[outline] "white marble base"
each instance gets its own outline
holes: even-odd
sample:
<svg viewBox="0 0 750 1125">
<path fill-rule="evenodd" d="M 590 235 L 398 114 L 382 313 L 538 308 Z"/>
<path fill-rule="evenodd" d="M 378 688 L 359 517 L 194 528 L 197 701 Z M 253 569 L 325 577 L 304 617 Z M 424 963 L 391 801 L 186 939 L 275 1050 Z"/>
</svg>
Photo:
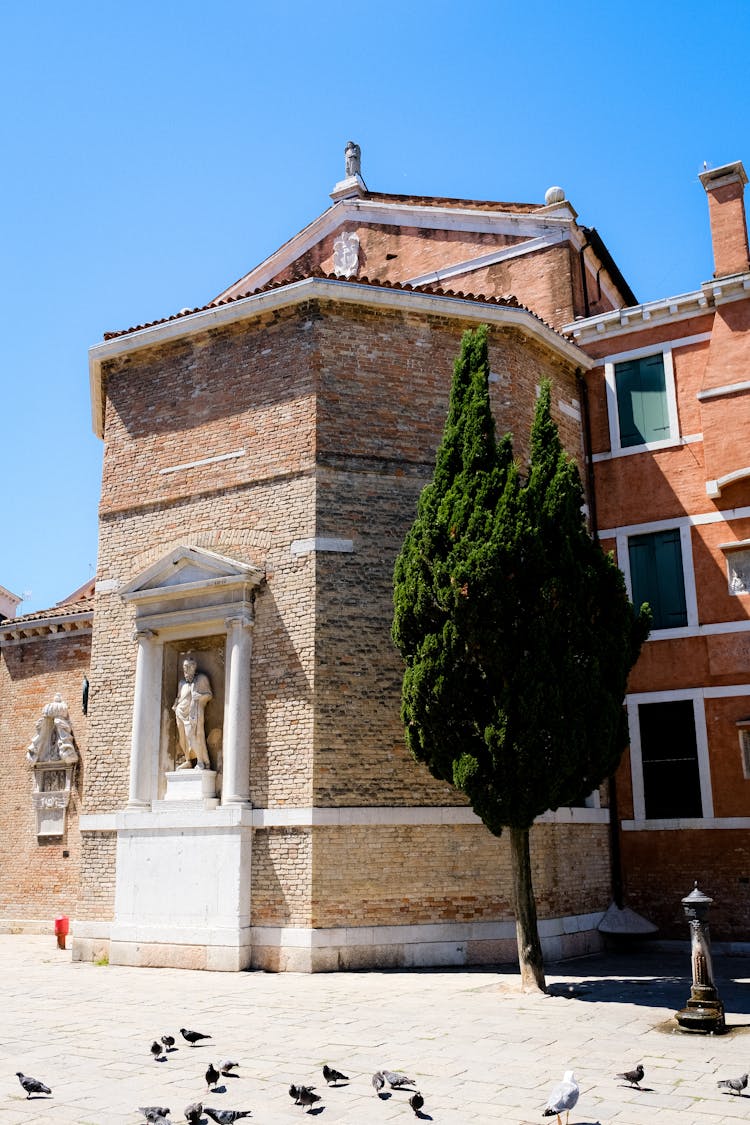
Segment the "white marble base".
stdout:
<svg viewBox="0 0 750 1125">
<path fill-rule="evenodd" d="M 216 799 L 216 771 L 194 768 L 165 772 L 166 786 L 164 801 L 168 802 L 189 800 L 190 801 L 210 799 Z"/>
<path fill-rule="evenodd" d="M 110 934 L 110 963 L 238 970 L 250 964 L 251 816 L 245 808 L 195 808 L 192 799 L 159 802 L 164 807 L 158 811 L 128 811 L 118 814 L 115 907 Z"/>
</svg>

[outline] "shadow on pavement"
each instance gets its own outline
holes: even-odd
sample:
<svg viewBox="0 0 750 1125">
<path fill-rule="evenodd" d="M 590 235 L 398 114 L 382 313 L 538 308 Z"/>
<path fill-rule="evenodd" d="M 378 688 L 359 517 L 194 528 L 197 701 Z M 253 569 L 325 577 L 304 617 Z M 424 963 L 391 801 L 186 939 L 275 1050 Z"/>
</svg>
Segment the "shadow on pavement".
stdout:
<svg viewBox="0 0 750 1125">
<path fill-rule="evenodd" d="M 679 1010 L 690 995 L 691 972 L 689 956 L 645 950 L 610 953 L 547 966 L 548 991 L 551 995 L 586 1001 L 626 1003 Z M 736 1027 L 750 1021 L 738 1020 L 732 1016 L 750 1016 L 750 959 L 745 957 L 714 956 L 715 983 L 727 1013 L 727 1022 Z"/>
</svg>

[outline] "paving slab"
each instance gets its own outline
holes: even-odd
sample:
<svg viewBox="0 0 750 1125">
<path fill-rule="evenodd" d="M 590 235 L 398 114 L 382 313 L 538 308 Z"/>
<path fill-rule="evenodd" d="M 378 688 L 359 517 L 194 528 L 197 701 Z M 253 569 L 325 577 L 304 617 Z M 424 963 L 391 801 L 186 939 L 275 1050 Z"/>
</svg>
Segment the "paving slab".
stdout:
<svg viewBox="0 0 750 1125">
<path fill-rule="evenodd" d="M 672 1030 L 671 1017 L 689 995 L 689 959 L 650 952 L 589 958 L 548 967 L 549 996 L 522 995 L 517 973 L 501 968 L 394 971 L 320 974 L 219 973 L 73 963 L 49 936 L 0 935 L 0 962 L 3 968 L 0 1028 L 0 1125 L 138 1125 L 138 1105 L 170 1105 L 174 1124 L 184 1121 L 183 1106 L 196 1099 L 218 1108 L 251 1109 L 256 1125 L 316 1122 L 343 1125 L 392 1125 L 417 1121 L 402 1090 L 379 1099 L 369 1079 L 381 1067 L 409 1072 L 426 1098 L 421 1120 L 441 1125 L 539 1124 L 547 1093 L 567 1068 L 576 1071 L 582 1093 L 569 1125 L 731 1125 L 750 1116 L 750 1097 L 739 1098 L 718 1090 L 716 1080 L 744 1073 L 750 1060 L 750 959 L 716 958 L 717 978 L 733 1031 L 725 1037 L 695 1036 Z M 239 1060 L 238 1074 L 207 1094 L 204 1074 L 209 1063 L 228 1057 Z M 323 1101 L 314 1114 L 294 1105 L 287 1091 L 290 1082 L 314 1084 Z M 51 1085 L 53 1097 L 26 1099 L 14 1075 L 18 1069 Z M 176 1048 L 160 1063 L 150 1057 L 150 1042 L 168 1032 L 177 1037 Z M 642 1092 L 616 1079 L 615 1074 L 642 1062 L 646 1070 Z M 321 1072 L 324 1061 L 349 1074 L 350 1083 L 327 1090 Z M 179 1036 L 181 1025 L 210 1033 L 212 1038 L 192 1048 Z"/>
</svg>

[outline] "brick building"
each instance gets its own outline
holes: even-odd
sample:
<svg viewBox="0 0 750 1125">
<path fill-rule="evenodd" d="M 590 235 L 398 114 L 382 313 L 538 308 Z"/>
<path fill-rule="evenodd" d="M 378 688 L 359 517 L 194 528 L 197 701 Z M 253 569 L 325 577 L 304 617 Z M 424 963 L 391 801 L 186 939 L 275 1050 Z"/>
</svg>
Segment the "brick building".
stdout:
<svg viewBox="0 0 750 1125">
<path fill-rule="evenodd" d="M 750 416 L 750 265 L 743 195 L 747 178 L 741 162 L 703 172 L 700 178 L 707 193 L 715 266 L 714 277 L 694 291 L 570 323 L 567 330 L 597 363 L 586 375 L 589 396 L 597 521 L 604 548 L 614 550 L 635 601 L 649 601 L 654 611 L 653 631 L 630 678 L 627 702 L 632 744 L 616 779 L 625 900 L 659 925 L 663 935 L 685 936 L 680 900 L 697 878 L 715 900 L 711 921 L 714 934 L 728 940 L 747 940 L 750 921 L 750 450 L 748 443 Z"/>
<path fill-rule="evenodd" d="M 445 415 L 452 363 L 465 328 L 489 324 L 492 398 L 499 430 L 513 430 L 522 457 L 540 379 L 552 378 L 555 413 L 565 445 L 578 459 L 608 545 L 651 533 L 650 523 L 675 516 L 655 507 L 631 519 L 632 506 L 657 504 L 658 484 L 649 477 L 647 497 L 624 472 L 696 474 L 682 459 L 702 451 L 688 413 L 673 436 L 622 449 L 609 441 L 604 388 L 620 378 L 621 355 L 664 338 L 646 335 L 620 349 L 618 332 L 679 322 L 687 369 L 712 333 L 726 284 L 701 289 L 700 324 L 682 333 L 684 317 L 639 306 L 595 230 L 581 226 L 560 188 L 548 190 L 544 204 L 514 204 L 385 195 L 369 191 L 352 168 L 326 212 L 206 307 L 106 336 L 89 354 L 94 426 L 105 442 L 96 595 L 0 625 L 0 722 L 13 773 L 12 800 L 0 804 L 0 837 L 19 841 L 17 864 L 0 872 L 0 925 L 32 929 L 58 910 L 74 918 L 74 955 L 127 963 L 313 970 L 358 966 L 488 962 L 515 955 L 506 842 L 492 838 L 457 794 L 409 758 L 398 718 L 401 664 L 389 638 L 392 564 L 431 470 Z M 584 807 L 547 813 L 531 832 L 541 934 L 549 957 L 595 948 L 597 925 L 611 898 L 609 813 L 595 793 Z M 79 754 L 62 832 L 36 834 L 26 748 L 40 714 L 56 693 L 65 696 Z M 189 653 L 204 678 L 205 733 L 211 770 L 182 770 L 174 704 Z M 639 843 L 662 837 L 629 829 L 643 819 L 634 772 L 634 810 L 628 808 L 630 773 L 625 765 L 618 786 L 629 894 L 638 883 Z M 648 646 L 634 675 L 630 709 L 642 707 L 644 692 L 669 690 L 676 704 L 695 696 L 659 678 L 661 638 Z M 738 489 L 741 466 L 714 458 L 716 488 Z M 697 624 L 691 619 L 669 643 L 694 643 Z M 721 715 L 742 699 L 716 694 Z M 84 672 L 90 682 L 86 717 L 79 689 Z M 716 686 L 738 680 L 727 664 Z M 684 411 L 697 410 L 686 389 Z"/>
</svg>

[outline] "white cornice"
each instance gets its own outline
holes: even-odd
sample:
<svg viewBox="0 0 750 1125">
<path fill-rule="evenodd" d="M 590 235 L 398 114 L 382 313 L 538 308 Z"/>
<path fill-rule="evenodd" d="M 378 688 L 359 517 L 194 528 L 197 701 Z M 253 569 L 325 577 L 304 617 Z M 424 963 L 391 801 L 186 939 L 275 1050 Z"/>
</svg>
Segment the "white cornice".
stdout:
<svg viewBox="0 0 750 1125">
<path fill-rule="evenodd" d="M 91 633 L 94 609 L 62 615 L 41 616 L 31 620 L 13 619 L 3 622 L 0 626 L 0 645 L 5 647 L 43 638 L 60 638 L 68 636 L 83 636 Z"/>
<path fill-rule="evenodd" d="M 572 335 L 578 344 L 583 346 L 622 335 L 680 321 L 704 314 L 723 304 L 750 297 L 750 273 L 741 273 L 717 279 L 703 284 L 699 290 L 608 312 L 596 316 L 574 321 L 564 326 L 561 330 Z"/>
<path fill-rule="evenodd" d="M 216 301 L 236 296 L 267 284 L 285 268 L 332 232 L 348 221 L 364 225 L 398 226 L 477 233 L 508 234 L 524 238 L 532 238 L 548 232 L 576 229 L 575 222 L 570 215 L 558 215 L 493 211 L 467 208 L 428 206 L 347 198 L 339 201 L 252 270 L 220 294 Z"/>
<path fill-rule="evenodd" d="M 104 393 L 102 366 L 106 361 L 133 353 L 145 348 L 180 339 L 313 299 L 318 299 L 388 309 L 404 309 L 412 312 L 512 327 L 543 344 L 574 365 L 589 371 L 595 362 L 576 346 L 525 309 L 460 298 L 435 295 L 323 278 L 308 278 L 281 287 L 140 329 L 93 346 L 89 352 L 89 367 L 93 428 L 98 437 L 103 437 L 104 415 Z"/>
<path fill-rule="evenodd" d="M 510 246 L 505 246 L 492 252 L 481 256 L 463 260 L 440 268 L 438 270 L 410 278 L 406 283 L 413 285 L 434 284 L 458 275 L 463 275 L 494 264 L 534 252 L 565 240 L 566 231 L 554 231 L 538 238 L 528 239 Z"/>
</svg>

